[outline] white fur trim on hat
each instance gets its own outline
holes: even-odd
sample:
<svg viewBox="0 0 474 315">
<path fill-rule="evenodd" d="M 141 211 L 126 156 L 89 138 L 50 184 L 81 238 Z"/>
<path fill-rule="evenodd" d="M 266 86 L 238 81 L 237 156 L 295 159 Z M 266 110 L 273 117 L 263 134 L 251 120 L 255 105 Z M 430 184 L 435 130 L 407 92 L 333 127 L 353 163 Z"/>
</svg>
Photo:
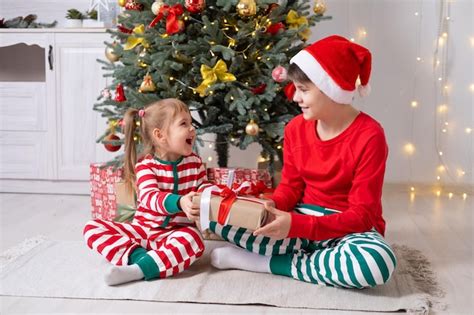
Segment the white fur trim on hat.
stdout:
<svg viewBox="0 0 474 315">
<path fill-rule="evenodd" d="M 291 57 L 290 63 L 295 63 L 321 91 L 334 101 L 338 103 L 345 104 L 351 104 L 354 96 L 355 90 L 352 91 L 344 90 L 332 79 L 322 67 L 319 63 L 309 52 L 303 50 L 298 53 L 292 58 Z"/>
</svg>

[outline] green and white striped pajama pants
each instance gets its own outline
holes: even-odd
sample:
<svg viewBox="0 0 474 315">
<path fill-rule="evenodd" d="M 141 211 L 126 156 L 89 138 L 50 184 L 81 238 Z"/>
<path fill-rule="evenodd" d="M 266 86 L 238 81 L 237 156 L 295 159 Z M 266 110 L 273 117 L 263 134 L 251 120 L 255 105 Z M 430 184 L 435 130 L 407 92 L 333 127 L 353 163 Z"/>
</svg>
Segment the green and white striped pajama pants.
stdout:
<svg viewBox="0 0 474 315">
<path fill-rule="evenodd" d="M 390 278 L 396 267 L 396 258 L 393 251 L 380 234 L 374 230 L 369 232 L 349 234 L 344 237 L 322 241 L 311 241 L 300 238 L 289 238 L 281 240 L 277 240 L 261 236 L 253 236 L 251 232 L 245 229 L 228 225 L 223 226 L 211 221 L 210 230 L 220 236 L 225 240 L 247 250 L 261 255 L 270 256 L 270 269 L 273 274 L 283 275 L 307 282 L 345 288 L 361 288 L 377 286 L 386 283 Z M 298 205 L 295 211 L 308 215 L 318 216 L 329 215 L 338 212 L 333 210 L 311 205 Z"/>
</svg>

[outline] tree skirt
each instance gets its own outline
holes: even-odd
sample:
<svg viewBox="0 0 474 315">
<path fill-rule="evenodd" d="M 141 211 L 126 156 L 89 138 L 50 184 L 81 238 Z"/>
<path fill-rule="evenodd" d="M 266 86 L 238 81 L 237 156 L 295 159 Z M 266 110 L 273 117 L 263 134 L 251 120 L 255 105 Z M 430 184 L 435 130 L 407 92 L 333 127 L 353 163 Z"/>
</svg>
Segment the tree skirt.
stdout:
<svg viewBox="0 0 474 315">
<path fill-rule="evenodd" d="M 425 314 L 442 295 L 433 275 L 428 261 L 419 251 L 403 246 L 393 245 L 398 261 L 397 269 L 390 281 L 384 286 L 360 290 L 354 289 L 341 289 L 310 284 L 291 279 L 286 277 L 235 270 L 219 270 L 212 267 L 209 262 L 209 253 L 212 248 L 226 246 L 226 242 L 206 241 L 206 253 L 187 270 L 175 277 L 150 281 L 139 281 L 113 287 L 107 286 L 103 280 L 103 275 L 109 264 L 97 254 L 89 250 L 83 242 L 54 241 L 36 238 L 30 239 L 0 255 L 0 294 L 8 296 L 123 300 L 135 300 L 169 302 L 182 302 L 228 304 L 256 304 L 290 308 L 298 308 L 386 312 L 403 311 L 414 313 Z"/>
</svg>

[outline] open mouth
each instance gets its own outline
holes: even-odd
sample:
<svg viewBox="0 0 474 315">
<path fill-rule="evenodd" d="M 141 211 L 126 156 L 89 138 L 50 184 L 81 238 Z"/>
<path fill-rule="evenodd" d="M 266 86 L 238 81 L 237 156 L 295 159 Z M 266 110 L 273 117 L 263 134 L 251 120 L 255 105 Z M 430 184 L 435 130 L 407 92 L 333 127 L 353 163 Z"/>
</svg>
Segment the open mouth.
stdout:
<svg viewBox="0 0 474 315">
<path fill-rule="evenodd" d="M 187 138 L 186 141 L 187 144 L 192 145 L 193 138 Z"/>
</svg>

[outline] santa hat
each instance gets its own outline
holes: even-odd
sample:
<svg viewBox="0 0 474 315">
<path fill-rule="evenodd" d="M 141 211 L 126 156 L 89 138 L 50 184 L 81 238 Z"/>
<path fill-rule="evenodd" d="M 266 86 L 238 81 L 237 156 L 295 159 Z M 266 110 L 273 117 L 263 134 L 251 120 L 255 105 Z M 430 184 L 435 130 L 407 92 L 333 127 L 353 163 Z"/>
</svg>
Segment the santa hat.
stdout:
<svg viewBox="0 0 474 315">
<path fill-rule="evenodd" d="M 356 88 L 356 82 L 359 77 L 361 86 L 357 87 L 361 96 L 365 96 L 369 94 L 370 90 L 368 83 L 371 70 L 371 54 L 368 49 L 352 42 L 341 36 L 333 35 L 320 40 L 307 47 L 295 55 L 290 61 L 290 63 L 295 63 L 319 89 L 335 102 L 343 104 L 351 104 Z"/>
</svg>

